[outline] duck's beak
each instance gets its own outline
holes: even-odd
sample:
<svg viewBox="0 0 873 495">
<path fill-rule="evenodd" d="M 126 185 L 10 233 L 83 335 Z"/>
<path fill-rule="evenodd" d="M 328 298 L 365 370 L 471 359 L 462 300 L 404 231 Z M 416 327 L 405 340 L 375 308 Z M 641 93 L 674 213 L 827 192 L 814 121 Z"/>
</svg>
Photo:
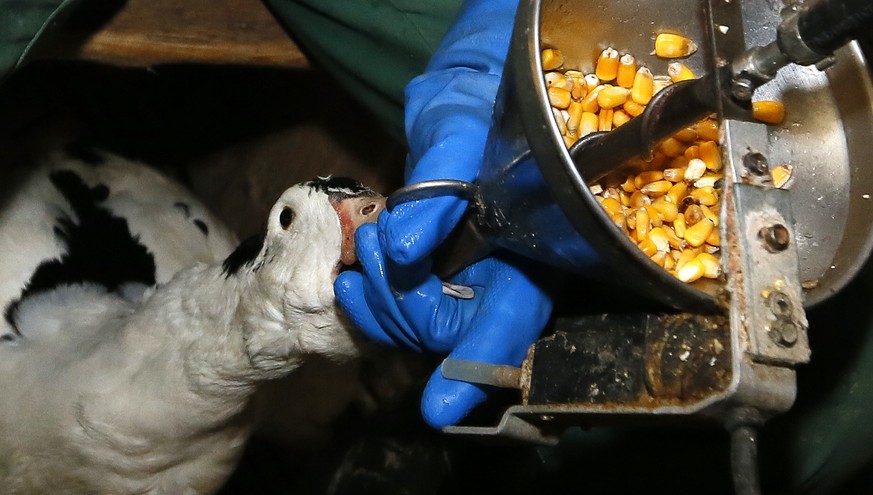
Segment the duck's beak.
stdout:
<svg viewBox="0 0 873 495">
<path fill-rule="evenodd" d="M 343 265 L 351 265 L 357 262 L 357 258 L 355 250 L 355 232 L 358 227 L 366 223 L 376 223 L 379 214 L 385 207 L 387 198 L 380 196 L 356 197 L 333 202 L 331 202 L 338 215 L 342 231 L 343 240 L 340 260 Z"/>
</svg>

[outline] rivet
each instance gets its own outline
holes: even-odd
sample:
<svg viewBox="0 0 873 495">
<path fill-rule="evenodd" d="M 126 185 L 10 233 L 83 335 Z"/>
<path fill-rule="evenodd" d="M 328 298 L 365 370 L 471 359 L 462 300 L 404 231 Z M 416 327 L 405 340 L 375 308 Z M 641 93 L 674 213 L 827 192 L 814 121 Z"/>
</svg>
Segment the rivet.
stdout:
<svg viewBox="0 0 873 495">
<path fill-rule="evenodd" d="M 788 248 L 790 241 L 790 232 L 783 224 L 775 224 L 770 226 L 761 228 L 759 231 L 759 237 L 764 241 L 765 247 L 769 252 L 774 252 L 783 251 Z"/>
</svg>

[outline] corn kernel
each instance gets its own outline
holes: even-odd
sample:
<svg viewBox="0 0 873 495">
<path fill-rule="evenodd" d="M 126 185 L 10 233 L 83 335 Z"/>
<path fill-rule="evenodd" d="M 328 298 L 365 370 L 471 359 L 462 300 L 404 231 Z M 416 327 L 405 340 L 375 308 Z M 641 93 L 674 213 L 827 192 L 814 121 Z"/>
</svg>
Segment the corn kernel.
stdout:
<svg viewBox="0 0 873 495">
<path fill-rule="evenodd" d="M 660 146 L 665 155 L 672 158 L 682 156 L 686 148 L 686 145 L 680 141 L 672 137 L 668 137 L 668 138 L 661 142 Z"/>
<path fill-rule="evenodd" d="M 672 82 L 668 76 L 663 76 L 659 75 L 653 77 L 653 95 L 658 93 L 662 90 L 668 86 L 672 84 Z"/>
<path fill-rule="evenodd" d="M 655 45 L 655 53 L 658 57 L 665 58 L 681 58 L 689 56 L 697 51 L 697 45 L 691 40 L 680 35 L 666 33 L 662 33 L 656 36 Z"/>
<path fill-rule="evenodd" d="M 694 79 L 696 78 L 695 74 L 684 64 L 680 62 L 675 62 L 668 64 L 667 73 L 673 83 Z"/>
<path fill-rule="evenodd" d="M 650 204 L 640 207 L 646 210 L 649 220 L 651 227 L 660 227 L 663 225 L 663 221 L 659 213 L 659 211 Z"/>
<path fill-rule="evenodd" d="M 643 193 L 653 197 L 662 196 L 666 194 L 669 191 L 673 184 L 666 180 L 660 180 L 658 181 L 652 182 L 643 186 L 640 190 Z"/>
<path fill-rule="evenodd" d="M 624 110 L 614 109 L 613 120 L 613 124 L 614 128 L 620 127 L 630 121 L 632 117 L 627 113 Z"/>
<path fill-rule="evenodd" d="M 567 148 L 571 147 L 578 139 L 575 134 L 567 133 L 569 134 L 562 135 L 562 138 Z"/>
<path fill-rule="evenodd" d="M 650 259 L 657 264 L 663 268 L 665 266 L 665 262 L 667 257 L 667 253 L 662 251 L 658 251 L 658 252 L 651 256 Z"/>
<path fill-rule="evenodd" d="M 627 224 L 626 217 L 624 213 L 618 212 L 620 213 L 614 213 L 610 214 L 610 218 L 614 224 L 623 230 L 627 229 Z"/>
<path fill-rule="evenodd" d="M 639 208 L 643 206 L 651 203 L 651 199 L 647 196 L 643 194 L 639 191 L 636 191 L 631 194 L 630 201 L 630 205 L 634 208 Z"/>
<path fill-rule="evenodd" d="M 712 222 L 709 219 L 705 218 L 686 229 L 684 239 L 690 246 L 697 247 L 703 245 L 712 232 L 714 227 Z"/>
<path fill-rule="evenodd" d="M 571 101 L 568 108 L 568 113 L 569 115 L 566 123 L 567 131 L 572 134 L 576 134 L 579 128 L 579 126 L 582 116 L 583 112 L 582 108 L 581 103 L 575 101 Z"/>
<path fill-rule="evenodd" d="M 624 183 L 621 184 L 621 188 L 626 192 L 631 193 L 637 190 L 636 183 L 636 179 L 633 175 L 629 175 Z"/>
<path fill-rule="evenodd" d="M 670 255 L 666 255 L 664 259 L 664 264 L 663 266 L 665 270 L 670 271 L 674 269 L 675 267 L 675 260 Z"/>
<path fill-rule="evenodd" d="M 688 283 L 694 282 L 702 277 L 705 272 L 705 267 L 701 261 L 695 258 L 685 263 L 683 267 L 677 270 L 676 277 L 683 282 Z"/>
<path fill-rule="evenodd" d="M 696 158 L 700 158 L 700 146 L 695 144 L 688 147 L 685 151 L 683 155 L 686 159 L 690 160 Z"/>
<path fill-rule="evenodd" d="M 685 234 L 687 227 L 684 213 L 678 213 L 673 223 L 673 229 L 677 237 L 684 239 Z"/>
<path fill-rule="evenodd" d="M 675 157 L 669 160 L 667 167 L 670 168 L 680 168 L 684 169 L 688 167 L 687 166 L 690 160 L 684 156 Z"/>
<path fill-rule="evenodd" d="M 635 227 L 637 242 L 641 242 L 647 238 L 651 226 L 648 212 L 645 208 L 641 207 L 636 210 L 635 217 Z"/>
<path fill-rule="evenodd" d="M 623 211 L 623 208 L 621 204 L 617 199 L 613 198 L 604 198 L 601 206 L 610 214 L 619 213 Z"/>
<path fill-rule="evenodd" d="M 681 252 L 679 257 L 676 261 L 676 271 L 681 270 L 687 263 L 696 258 L 697 253 L 690 249 L 686 249 Z"/>
<path fill-rule="evenodd" d="M 630 91 L 628 89 L 616 86 L 607 86 L 598 93 L 597 102 L 602 109 L 612 109 L 622 105 L 627 101 Z"/>
<path fill-rule="evenodd" d="M 632 206 L 631 205 L 631 194 L 622 190 L 622 191 L 619 192 L 619 199 L 623 206 L 628 207 Z"/>
<path fill-rule="evenodd" d="M 706 163 L 702 159 L 696 158 L 689 161 L 685 171 L 685 181 L 695 181 L 703 176 L 706 171 Z"/>
<path fill-rule="evenodd" d="M 664 222 L 673 223 L 678 215 L 678 206 L 670 201 L 666 196 L 661 196 L 652 202 L 652 206 L 657 210 L 659 215 Z"/>
<path fill-rule="evenodd" d="M 684 213 L 684 216 L 687 226 L 690 227 L 696 224 L 702 220 L 706 217 L 699 205 L 693 204 L 687 207 Z"/>
<path fill-rule="evenodd" d="M 567 132 L 566 122 L 561 111 L 555 108 L 551 108 L 552 112 L 560 134 L 565 135 Z"/>
<path fill-rule="evenodd" d="M 719 219 L 717 214 L 710 208 L 706 205 L 698 205 L 700 210 L 706 218 L 712 221 L 715 227 L 718 227 L 719 223 Z"/>
<path fill-rule="evenodd" d="M 598 115 L 599 121 L 598 130 L 602 132 L 607 132 L 612 130 L 613 122 L 613 117 L 614 111 L 610 108 L 608 109 L 601 109 Z"/>
<path fill-rule="evenodd" d="M 675 133 L 672 137 L 686 143 L 691 143 L 698 138 L 697 132 L 693 129 L 689 127 L 680 130 Z"/>
<path fill-rule="evenodd" d="M 623 106 L 624 111 L 628 113 L 631 117 L 636 117 L 642 114 L 645 109 L 644 106 L 637 103 L 631 99 L 628 99 Z"/>
<path fill-rule="evenodd" d="M 722 179 L 721 174 L 709 174 L 705 175 L 693 183 L 694 187 L 701 188 L 708 187 L 714 189 L 716 184 Z"/>
<path fill-rule="evenodd" d="M 648 236 L 649 240 L 656 245 L 657 251 L 666 252 L 670 251 L 669 237 L 666 231 L 662 227 L 658 226 L 651 229 Z"/>
<path fill-rule="evenodd" d="M 592 91 L 601 84 L 599 79 L 596 74 L 588 74 L 584 76 L 585 84 L 586 82 L 587 89 L 590 93 Z"/>
<path fill-rule="evenodd" d="M 586 96 L 588 92 L 588 88 L 584 78 L 584 74 L 578 71 L 571 70 L 564 73 L 565 77 L 571 81 L 572 83 L 571 95 L 574 100 L 580 100 Z"/>
<path fill-rule="evenodd" d="M 557 126 L 560 134 L 564 136 L 567 132 L 566 122 L 560 110 L 555 108 L 551 108 Z"/>
<path fill-rule="evenodd" d="M 714 228 L 710 234 L 705 240 L 706 244 L 711 246 L 720 247 L 720 235 L 719 230 Z"/>
<path fill-rule="evenodd" d="M 677 236 L 674 230 L 669 226 L 665 226 L 660 227 L 667 233 L 668 238 L 668 242 L 673 249 L 683 249 L 686 245 L 685 241 Z"/>
<path fill-rule="evenodd" d="M 583 111 L 580 120 L 578 135 L 580 137 L 584 136 L 593 132 L 596 132 L 598 127 L 599 121 L 597 114 L 591 112 L 587 112 Z"/>
<path fill-rule="evenodd" d="M 696 200 L 698 204 L 708 206 L 714 205 L 718 203 L 718 197 L 711 186 L 697 188 L 690 192 L 689 195 Z"/>
<path fill-rule="evenodd" d="M 590 89 L 588 93 L 581 101 L 582 107 L 584 111 L 593 113 L 597 113 L 600 109 L 600 108 L 597 102 L 599 93 L 606 87 L 602 85 L 600 85 L 591 90 Z"/>
<path fill-rule="evenodd" d="M 719 141 L 719 131 L 718 124 L 715 120 L 707 118 L 700 121 L 692 127 L 697 133 L 700 139 L 704 140 L 715 141 Z"/>
<path fill-rule="evenodd" d="M 686 197 L 687 191 L 687 184 L 684 182 L 676 182 L 671 188 L 667 194 L 672 203 L 680 204 L 682 200 Z"/>
<path fill-rule="evenodd" d="M 648 104 L 654 94 L 654 79 L 651 72 L 648 68 L 642 67 L 637 70 L 631 92 L 631 99 L 639 105 L 644 105 Z"/>
<path fill-rule="evenodd" d="M 619 60 L 619 64 L 616 79 L 616 84 L 621 87 L 629 89 L 632 88 L 637 68 L 635 58 L 629 54 L 624 54 Z"/>
<path fill-rule="evenodd" d="M 658 181 L 663 179 L 663 172 L 658 170 L 651 170 L 649 171 L 645 171 L 638 174 L 633 178 L 633 182 L 636 189 L 641 189 L 643 186 L 652 182 Z"/>
<path fill-rule="evenodd" d="M 781 102 L 766 100 L 752 102 L 752 114 L 755 119 L 768 124 L 779 124 L 783 122 L 785 114 L 784 106 Z"/>
<path fill-rule="evenodd" d="M 611 81 L 616 78 L 619 66 L 619 52 L 610 47 L 603 50 L 598 59 L 595 66 L 595 75 L 603 82 Z"/>
<path fill-rule="evenodd" d="M 556 69 L 562 65 L 563 65 L 563 57 L 562 53 L 558 50 L 554 49 L 546 49 L 541 52 L 542 64 L 542 68 L 547 71 L 550 71 Z"/>
<path fill-rule="evenodd" d="M 568 79 L 565 75 L 556 71 L 546 73 L 544 77 L 547 87 L 560 87 L 570 91 L 572 90 L 572 81 Z"/>
<path fill-rule="evenodd" d="M 704 268 L 703 276 L 707 278 L 717 278 L 720 274 L 720 266 L 719 259 L 710 253 L 700 253 L 696 257 L 702 264 Z"/>
<path fill-rule="evenodd" d="M 792 167 L 787 164 L 782 164 L 778 166 L 771 169 L 771 176 L 773 184 L 776 188 L 783 188 L 787 184 L 790 179 L 792 175 Z"/>
<path fill-rule="evenodd" d="M 718 148 L 718 144 L 714 141 L 704 141 L 699 146 L 700 159 L 704 161 L 706 168 L 713 171 L 720 171 L 723 167 L 721 161 L 721 154 Z"/>
<path fill-rule="evenodd" d="M 683 167 L 673 167 L 671 168 L 666 168 L 663 172 L 663 178 L 673 183 L 679 182 L 684 180 L 685 168 Z"/>
<path fill-rule="evenodd" d="M 563 88 L 553 86 L 548 88 L 547 92 L 549 101 L 552 106 L 561 109 L 565 109 L 568 107 L 571 100 L 571 95 L 569 91 Z"/>
<path fill-rule="evenodd" d="M 650 257 L 654 255 L 658 252 L 658 248 L 656 244 L 650 239 L 646 238 L 639 242 L 638 246 L 646 256 Z"/>
</svg>

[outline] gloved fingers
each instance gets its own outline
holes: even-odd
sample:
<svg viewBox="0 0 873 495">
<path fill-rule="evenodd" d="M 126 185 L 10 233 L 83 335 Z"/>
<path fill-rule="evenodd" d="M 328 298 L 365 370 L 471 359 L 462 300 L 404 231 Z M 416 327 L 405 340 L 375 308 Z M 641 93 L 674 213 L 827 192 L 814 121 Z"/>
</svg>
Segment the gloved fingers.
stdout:
<svg viewBox="0 0 873 495">
<path fill-rule="evenodd" d="M 489 283 L 478 297 L 481 298 L 466 326 L 469 330 L 461 334 L 449 357 L 459 359 L 501 365 L 519 366 L 524 359 L 531 344 L 535 342 L 548 320 L 551 310 L 551 299 L 519 270 L 510 264 L 490 257 L 467 270 L 458 278 L 479 283 L 489 277 Z M 438 368 L 428 383 L 422 402 L 422 409 L 429 424 L 439 427 L 456 423 L 485 398 L 484 389 L 480 386 L 444 378 Z"/>
<path fill-rule="evenodd" d="M 446 196 L 409 202 L 399 205 L 389 214 L 380 215 L 379 220 L 381 241 L 389 258 L 401 265 L 408 265 L 420 262 L 434 251 L 448 236 L 463 216 L 469 202 L 456 197 Z"/>
<path fill-rule="evenodd" d="M 334 282 L 334 288 L 338 303 L 354 325 L 370 338 L 381 343 L 391 345 L 398 345 L 397 339 L 385 332 L 373 315 L 364 296 L 363 277 L 359 272 L 348 271 L 340 274 Z M 407 341 L 402 341 L 398 343 L 409 345 Z"/>
<path fill-rule="evenodd" d="M 392 338 L 416 349 L 421 349 L 420 341 L 409 326 L 403 314 L 398 306 L 398 296 L 389 284 L 387 268 L 380 244 L 377 235 L 377 226 L 373 224 L 365 224 L 358 228 L 355 235 L 357 256 L 362 267 L 361 289 L 361 296 L 355 299 L 365 301 L 369 311 L 382 330 Z"/>
<path fill-rule="evenodd" d="M 464 417 L 477 405 L 484 401 L 487 397 L 485 389 L 481 386 L 461 381 L 450 380 L 442 376 L 441 367 L 438 367 L 429 380 L 425 388 L 422 398 L 421 409 L 423 417 L 428 424 L 436 429 L 456 424 Z"/>
</svg>

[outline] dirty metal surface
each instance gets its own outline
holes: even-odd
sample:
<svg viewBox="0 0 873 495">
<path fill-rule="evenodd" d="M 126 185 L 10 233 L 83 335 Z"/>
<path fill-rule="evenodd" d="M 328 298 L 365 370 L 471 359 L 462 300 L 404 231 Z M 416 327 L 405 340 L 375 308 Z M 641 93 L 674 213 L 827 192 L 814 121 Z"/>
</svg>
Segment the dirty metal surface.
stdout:
<svg viewBox="0 0 873 495">
<path fill-rule="evenodd" d="M 731 384 L 732 364 L 727 317 L 686 314 L 665 315 L 643 314 L 608 314 L 557 321 L 555 334 L 539 341 L 534 348 L 527 404 L 577 404 L 601 409 L 633 407 L 651 408 L 692 404 L 721 393 Z"/>
</svg>

